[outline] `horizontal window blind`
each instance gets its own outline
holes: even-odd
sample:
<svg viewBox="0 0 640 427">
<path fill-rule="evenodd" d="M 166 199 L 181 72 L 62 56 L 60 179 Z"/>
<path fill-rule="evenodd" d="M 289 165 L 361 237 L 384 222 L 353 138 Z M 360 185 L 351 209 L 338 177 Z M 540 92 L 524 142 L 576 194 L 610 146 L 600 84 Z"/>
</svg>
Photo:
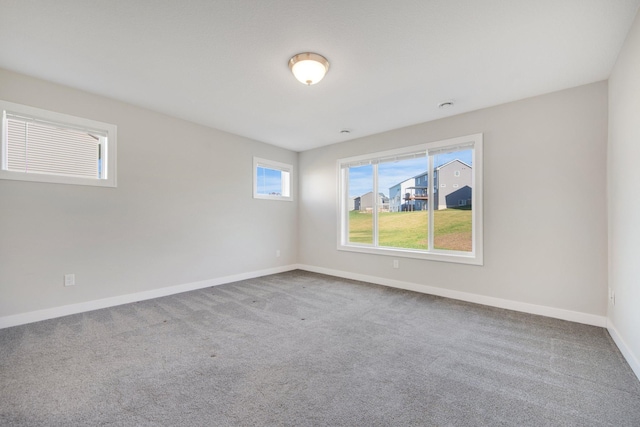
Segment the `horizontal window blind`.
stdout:
<svg viewBox="0 0 640 427">
<path fill-rule="evenodd" d="M 428 149 L 428 155 L 435 155 L 451 153 L 475 148 L 473 142 L 468 143 L 458 144 L 459 145 Z"/>
<path fill-rule="evenodd" d="M 95 129 L 80 125 L 76 125 L 63 122 L 57 122 L 33 117 L 10 111 L 5 112 L 7 118 L 26 123 L 35 123 L 55 128 L 60 128 L 79 131 L 80 132 L 90 134 L 97 136 L 107 137 L 107 132 L 101 130 Z"/>
<path fill-rule="evenodd" d="M 353 161 L 341 163 L 340 166 L 342 168 L 347 168 L 363 166 L 367 165 L 385 163 L 389 163 L 396 162 L 404 160 L 426 157 L 426 151 L 419 151 L 421 152 L 406 153 L 395 155 L 390 156 L 374 157 L 370 159 Z"/>
<path fill-rule="evenodd" d="M 28 118 L 7 115 L 6 121 L 7 137 L 7 157 L 6 164 L 7 170 L 28 173 L 39 173 L 98 179 L 100 178 L 100 145 L 101 137 L 90 131 L 68 128 Z"/>
</svg>

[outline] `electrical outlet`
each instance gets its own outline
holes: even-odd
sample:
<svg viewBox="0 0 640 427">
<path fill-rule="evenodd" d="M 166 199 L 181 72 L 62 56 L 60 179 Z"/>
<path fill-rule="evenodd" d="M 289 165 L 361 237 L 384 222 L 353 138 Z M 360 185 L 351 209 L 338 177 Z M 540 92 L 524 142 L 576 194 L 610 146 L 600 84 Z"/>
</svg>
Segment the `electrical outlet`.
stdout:
<svg viewBox="0 0 640 427">
<path fill-rule="evenodd" d="M 280 257 L 281 253 L 279 249 L 277 250 L 276 251 L 276 257 Z"/>
<path fill-rule="evenodd" d="M 393 267 L 394 269 L 398 269 L 399 267 L 399 260 L 393 260 Z"/>
<path fill-rule="evenodd" d="M 75 286 L 75 274 L 65 274 L 64 277 L 64 286 Z"/>
</svg>

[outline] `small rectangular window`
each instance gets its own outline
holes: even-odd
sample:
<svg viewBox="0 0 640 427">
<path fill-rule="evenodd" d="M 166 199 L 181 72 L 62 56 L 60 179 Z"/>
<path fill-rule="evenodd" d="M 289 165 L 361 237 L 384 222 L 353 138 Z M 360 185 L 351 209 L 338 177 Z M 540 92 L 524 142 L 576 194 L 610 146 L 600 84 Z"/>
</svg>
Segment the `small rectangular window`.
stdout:
<svg viewBox="0 0 640 427">
<path fill-rule="evenodd" d="M 292 175 L 293 169 L 292 165 L 255 157 L 253 163 L 254 177 L 253 193 L 254 198 L 291 201 L 293 200 L 291 190 Z"/>
<path fill-rule="evenodd" d="M 116 187 L 116 126 L 104 123 L 8 102 L 0 101 L 0 107 L 2 111 L 2 138 L 0 160 L 0 178 L 6 179 L 68 184 Z"/>
</svg>

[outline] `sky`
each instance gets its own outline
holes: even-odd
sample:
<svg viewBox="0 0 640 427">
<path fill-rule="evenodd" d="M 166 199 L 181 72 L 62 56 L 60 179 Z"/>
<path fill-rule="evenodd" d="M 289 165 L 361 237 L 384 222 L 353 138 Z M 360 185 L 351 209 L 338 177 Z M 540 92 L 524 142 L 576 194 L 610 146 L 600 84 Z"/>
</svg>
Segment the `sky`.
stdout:
<svg viewBox="0 0 640 427">
<path fill-rule="evenodd" d="M 282 173 L 280 170 L 276 170 L 262 167 L 257 167 L 257 180 L 258 194 L 268 194 L 275 193 L 279 194 L 282 190 Z"/>
<path fill-rule="evenodd" d="M 428 162 L 427 157 L 399 161 L 382 163 L 378 165 L 378 188 L 379 192 L 389 196 L 389 188 L 407 179 L 423 173 L 428 170 Z M 357 197 L 373 190 L 373 183 L 372 174 L 373 168 L 371 165 L 349 168 L 349 197 Z M 434 156 L 434 168 L 453 160 L 458 159 L 472 166 L 472 149 L 450 153 L 441 154 Z"/>
</svg>

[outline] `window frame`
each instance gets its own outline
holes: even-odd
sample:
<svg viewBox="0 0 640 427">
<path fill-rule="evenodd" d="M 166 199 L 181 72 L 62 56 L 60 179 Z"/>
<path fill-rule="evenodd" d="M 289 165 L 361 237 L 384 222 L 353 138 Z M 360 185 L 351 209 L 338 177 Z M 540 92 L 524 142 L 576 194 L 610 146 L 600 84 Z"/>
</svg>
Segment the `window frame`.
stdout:
<svg viewBox="0 0 640 427">
<path fill-rule="evenodd" d="M 380 255 L 476 265 L 483 265 L 483 133 L 470 135 L 431 142 L 353 157 L 337 159 L 337 175 L 338 189 L 337 193 L 338 217 L 338 224 L 337 249 L 341 251 L 357 252 Z M 423 151 L 427 152 L 428 171 L 432 177 L 434 169 L 432 156 L 449 148 L 461 148 L 473 146 L 472 157 L 472 207 L 472 252 L 437 249 L 433 248 L 433 233 L 430 233 L 430 242 L 429 249 L 423 250 L 377 246 L 378 220 L 378 213 L 377 204 L 373 209 L 373 222 L 374 244 L 349 243 L 348 178 L 348 165 L 374 163 L 379 160 L 409 155 Z M 429 183 L 429 210 L 433 213 L 434 185 Z M 373 194 L 379 193 L 377 172 L 373 174 Z M 434 224 L 433 215 L 429 215 L 428 229 L 433 230 Z"/>
<path fill-rule="evenodd" d="M 257 199 L 285 201 L 293 201 L 293 166 L 289 164 L 262 158 L 258 157 L 253 157 L 253 198 Z M 288 179 L 285 180 L 285 176 L 282 176 L 282 182 L 281 186 L 283 195 L 288 189 L 288 196 L 282 195 L 276 195 L 262 194 L 258 193 L 258 168 L 260 167 L 285 172 Z"/>
<path fill-rule="evenodd" d="M 43 109 L 0 100 L 1 123 L 0 158 L 0 179 L 46 183 L 79 185 L 117 188 L 117 126 L 112 124 L 56 112 Z M 7 115 L 23 116 L 33 121 L 56 125 L 65 129 L 85 131 L 105 135 L 106 139 L 106 148 L 102 154 L 102 165 L 104 171 L 105 178 L 91 178 L 62 175 L 51 173 L 29 173 L 6 169 L 8 158 L 8 140 Z"/>
</svg>

